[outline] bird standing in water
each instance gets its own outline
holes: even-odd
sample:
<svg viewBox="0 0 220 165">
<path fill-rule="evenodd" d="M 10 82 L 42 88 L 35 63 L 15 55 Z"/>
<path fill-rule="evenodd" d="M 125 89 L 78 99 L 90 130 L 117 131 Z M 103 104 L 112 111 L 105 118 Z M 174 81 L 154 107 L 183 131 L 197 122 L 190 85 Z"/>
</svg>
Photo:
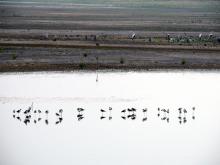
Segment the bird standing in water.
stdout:
<svg viewBox="0 0 220 165">
<path fill-rule="evenodd" d="M 47 126 L 49 124 L 48 117 L 49 111 L 47 109 L 45 112 L 46 116 L 45 123 Z"/>
<path fill-rule="evenodd" d="M 112 107 L 109 107 L 109 120 L 112 120 L 112 114 L 111 116 Z"/>
<path fill-rule="evenodd" d="M 105 118 L 106 118 L 103 114 L 103 113 L 107 112 L 103 109 L 101 109 L 100 112 L 102 113 L 101 117 L 100 118 L 101 120 Z"/>
<path fill-rule="evenodd" d="M 192 108 L 193 112 L 192 115 L 192 119 L 195 120 L 195 113 L 194 115 L 195 111 L 195 107 Z"/>
</svg>

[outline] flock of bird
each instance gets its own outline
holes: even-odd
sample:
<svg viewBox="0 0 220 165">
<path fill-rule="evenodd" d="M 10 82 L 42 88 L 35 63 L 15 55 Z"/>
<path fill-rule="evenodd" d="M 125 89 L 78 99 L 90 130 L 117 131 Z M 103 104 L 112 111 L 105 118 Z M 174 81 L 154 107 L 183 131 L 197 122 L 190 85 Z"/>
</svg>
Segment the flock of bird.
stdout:
<svg viewBox="0 0 220 165">
<path fill-rule="evenodd" d="M 187 121 L 186 114 L 189 112 L 184 108 L 180 108 L 178 109 L 179 113 L 178 120 L 179 118 L 179 123 L 182 124 L 183 123 L 184 125 Z M 193 107 L 192 110 L 192 119 L 195 120 L 195 107 Z"/>
<path fill-rule="evenodd" d="M 135 120 L 137 116 L 136 113 L 137 109 L 133 108 L 128 108 L 123 110 L 120 112 L 124 114 L 120 117 L 125 120 L 127 119 L 134 120 Z M 148 109 L 147 108 L 143 108 L 145 109 L 142 109 L 143 115 L 142 121 L 145 122 L 143 121 L 147 121 L 147 113 Z M 127 113 L 129 114 L 126 114 Z"/>
<path fill-rule="evenodd" d="M 169 109 L 162 109 L 158 108 L 158 114 L 157 115 L 161 120 L 166 121 L 167 121 L 168 124 L 170 119 L 169 116 L 169 111 L 170 113 Z"/>
<path fill-rule="evenodd" d="M 13 110 L 13 118 L 23 122 L 26 125 L 32 121 L 36 124 L 37 123 L 42 121 L 40 120 L 44 120 L 44 121 L 47 126 L 49 123 L 48 114 L 49 116 L 49 110 L 42 111 L 40 110 L 34 110 L 33 107 L 33 102 L 32 105 L 28 107 L 29 108 L 25 110 L 19 109 L 17 110 Z M 129 108 L 121 110 L 121 118 L 124 120 L 136 120 L 137 116 L 137 109 L 132 107 L 133 108 Z M 170 122 L 170 118 L 169 113 L 170 115 L 170 110 L 168 109 L 164 109 L 158 108 L 158 110 L 157 117 L 163 121 L 165 121 L 168 123 Z M 188 121 L 186 116 L 189 111 L 188 111 L 184 108 L 179 108 L 178 111 L 178 119 L 180 124 L 184 124 Z M 109 107 L 106 111 L 105 109 L 100 109 L 101 116 L 100 117 L 101 120 L 105 119 L 112 120 L 112 112 L 113 108 Z M 55 124 L 58 124 L 62 123 L 63 119 L 63 109 L 59 109 L 55 114 L 56 118 Z M 85 109 L 83 108 L 77 108 L 77 110 L 78 114 L 76 116 L 78 121 L 80 121 L 84 119 L 85 118 L 84 113 Z M 144 122 L 148 120 L 148 116 L 147 115 L 148 110 L 149 109 L 146 108 L 142 109 L 143 116 L 142 117 L 142 121 Z M 193 107 L 191 113 L 192 111 L 192 119 L 195 120 L 195 107 Z"/>
</svg>

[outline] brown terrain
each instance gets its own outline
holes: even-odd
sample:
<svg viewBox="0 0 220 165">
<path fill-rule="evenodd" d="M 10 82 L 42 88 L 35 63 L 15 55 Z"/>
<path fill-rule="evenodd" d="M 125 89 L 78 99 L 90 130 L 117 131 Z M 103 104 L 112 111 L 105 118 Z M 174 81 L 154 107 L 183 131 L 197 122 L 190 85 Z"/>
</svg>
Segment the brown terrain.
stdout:
<svg viewBox="0 0 220 165">
<path fill-rule="evenodd" d="M 201 8 L 164 8 L 158 12 L 158 8 L 139 9 L 135 8 L 123 8 L 87 7 L 79 5 L 53 5 L 21 3 L 8 3 L 0 2 L 0 72 L 13 71 L 35 71 L 58 70 L 91 69 L 220 69 L 220 12 L 218 8 L 205 9 Z M 136 36 L 132 39 L 133 33 Z"/>
</svg>

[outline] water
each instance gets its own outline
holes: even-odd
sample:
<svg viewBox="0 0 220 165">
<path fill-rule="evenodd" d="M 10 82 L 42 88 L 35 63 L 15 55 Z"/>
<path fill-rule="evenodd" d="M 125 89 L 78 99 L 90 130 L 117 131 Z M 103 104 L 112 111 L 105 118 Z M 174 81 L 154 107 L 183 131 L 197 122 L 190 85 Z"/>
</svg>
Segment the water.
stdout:
<svg viewBox="0 0 220 165">
<path fill-rule="evenodd" d="M 95 164 L 181 164 L 216 165 L 220 163 L 219 153 L 220 149 L 220 114 L 219 110 L 220 72 L 194 72 L 190 71 L 178 72 L 168 72 L 97 72 L 80 72 L 18 73 L 0 74 L 0 164 L 9 165 L 68 164 Z M 26 116 L 23 112 L 30 106 L 32 107 L 30 122 L 24 123 Z M 79 119 L 77 108 L 80 107 L 86 109 L 80 114 L 85 118 Z M 121 113 L 122 110 L 134 107 L 136 112 Z M 127 115 L 137 114 L 134 121 Z M 158 111 L 158 108 L 168 110 L 170 113 Z M 18 113 L 12 111 L 22 109 L 22 112 Z M 103 109 L 107 112 L 101 113 L 99 109 Z M 147 112 L 143 113 L 143 108 L 147 108 Z M 180 115 L 178 108 L 183 108 Z M 63 110 L 62 114 L 58 112 L 61 108 Z M 187 109 L 187 113 L 183 113 L 183 109 Z M 49 114 L 45 114 L 45 110 L 49 110 Z M 160 119 L 166 117 L 165 121 Z M 191 110 L 195 106 L 195 111 Z M 113 108 L 110 112 L 109 107 Z"/>
</svg>

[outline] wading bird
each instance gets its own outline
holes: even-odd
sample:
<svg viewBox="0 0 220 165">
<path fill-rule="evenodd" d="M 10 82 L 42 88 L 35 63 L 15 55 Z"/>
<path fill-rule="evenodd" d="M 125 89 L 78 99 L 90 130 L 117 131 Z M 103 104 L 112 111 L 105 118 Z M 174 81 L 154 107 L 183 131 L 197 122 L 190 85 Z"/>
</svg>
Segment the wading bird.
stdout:
<svg viewBox="0 0 220 165">
<path fill-rule="evenodd" d="M 21 112 L 21 109 L 20 109 L 15 112 L 19 113 Z"/>
<path fill-rule="evenodd" d="M 147 112 L 147 108 L 143 109 L 143 112 L 146 113 Z"/>
<path fill-rule="evenodd" d="M 121 113 L 125 113 L 126 111 L 126 109 L 125 109 L 121 111 Z"/>
<path fill-rule="evenodd" d="M 133 32 L 131 36 L 131 38 L 133 41 L 136 37 L 136 34 Z"/>
<path fill-rule="evenodd" d="M 84 109 L 82 108 L 77 108 L 77 110 L 79 113 L 84 111 Z"/>
<path fill-rule="evenodd" d="M 141 120 L 144 122 L 147 121 L 147 117 L 145 117 Z"/>
<path fill-rule="evenodd" d="M 107 112 L 105 110 L 102 109 L 100 110 L 102 113 Z"/>
</svg>

